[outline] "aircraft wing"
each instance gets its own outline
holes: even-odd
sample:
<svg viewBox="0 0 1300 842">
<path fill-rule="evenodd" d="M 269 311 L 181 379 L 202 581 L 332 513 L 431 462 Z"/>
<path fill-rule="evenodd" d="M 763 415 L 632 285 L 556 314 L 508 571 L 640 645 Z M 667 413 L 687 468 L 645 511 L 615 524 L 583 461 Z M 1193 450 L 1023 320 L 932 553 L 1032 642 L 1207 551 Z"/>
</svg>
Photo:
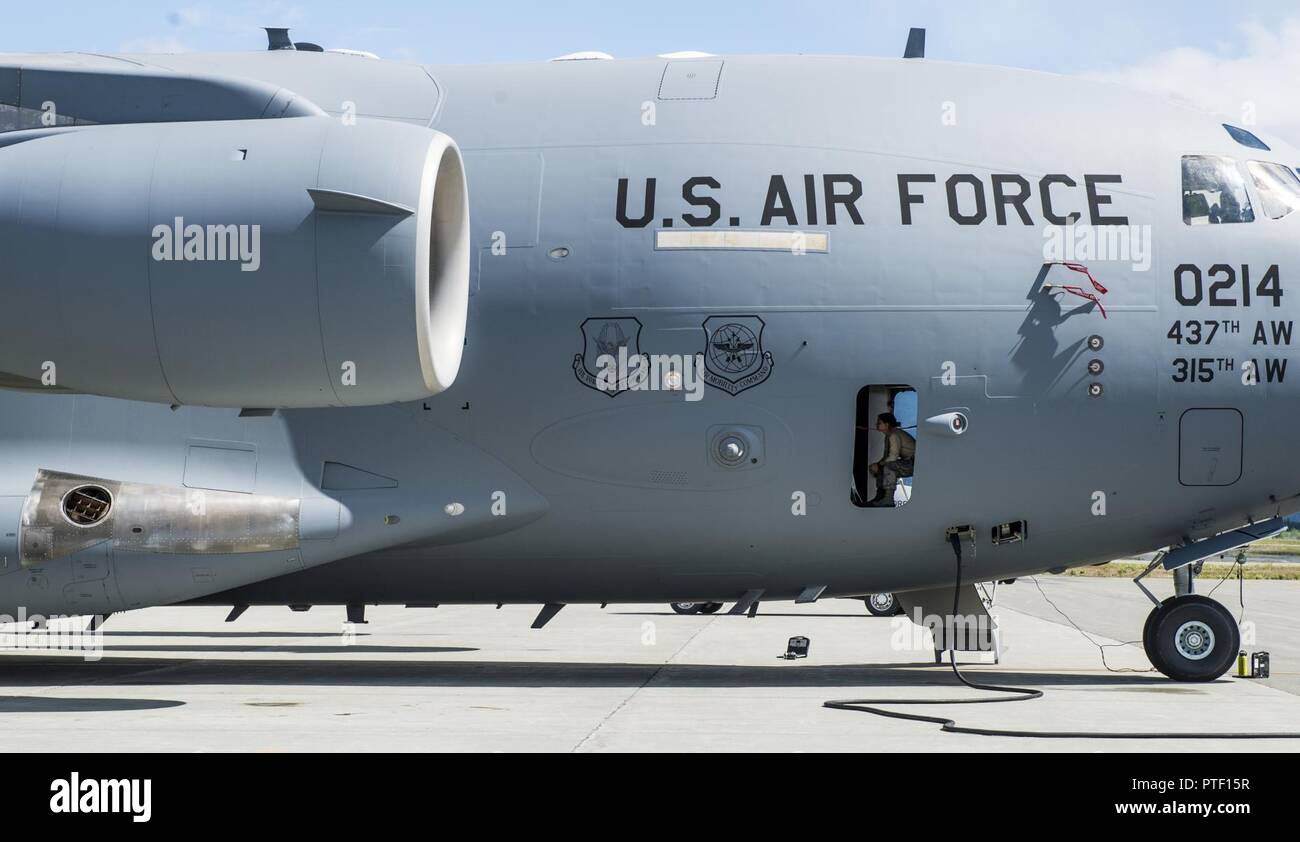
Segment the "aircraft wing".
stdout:
<svg viewBox="0 0 1300 842">
<path fill-rule="evenodd" d="M 179 72 L 124 58 L 83 54 L 30 55 L 0 54 L 0 131 L 96 124 L 217 121 L 324 115 L 314 102 L 281 86 L 260 80 L 204 73 Z"/>
</svg>

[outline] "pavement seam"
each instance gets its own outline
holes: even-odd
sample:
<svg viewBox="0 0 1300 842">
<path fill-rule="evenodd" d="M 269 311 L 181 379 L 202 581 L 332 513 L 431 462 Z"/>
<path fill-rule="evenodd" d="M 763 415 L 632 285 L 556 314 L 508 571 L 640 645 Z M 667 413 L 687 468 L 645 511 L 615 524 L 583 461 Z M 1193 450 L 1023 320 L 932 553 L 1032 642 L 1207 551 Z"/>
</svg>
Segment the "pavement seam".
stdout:
<svg viewBox="0 0 1300 842">
<path fill-rule="evenodd" d="M 613 718 L 642 690 L 648 686 L 658 677 L 665 667 L 669 665 L 701 634 L 722 617 L 712 616 L 709 621 L 694 631 L 669 657 L 659 664 L 647 679 L 634 689 L 616 706 L 597 722 L 584 738 L 571 749 L 571 753 L 577 753 Z"/>
</svg>

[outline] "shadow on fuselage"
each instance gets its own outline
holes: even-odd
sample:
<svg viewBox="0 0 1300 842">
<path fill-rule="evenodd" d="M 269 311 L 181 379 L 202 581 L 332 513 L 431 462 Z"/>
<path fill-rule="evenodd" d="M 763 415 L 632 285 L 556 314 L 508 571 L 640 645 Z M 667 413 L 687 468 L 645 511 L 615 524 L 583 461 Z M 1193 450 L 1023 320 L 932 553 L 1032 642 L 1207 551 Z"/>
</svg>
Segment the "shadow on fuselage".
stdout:
<svg viewBox="0 0 1300 842">
<path fill-rule="evenodd" d="M 1086 348 L 1086 339 L 1080 339 L 1061 349 L 1056 333 L 1057 328 L 1073 317 L 1092 314 L 1098 305 L 1091 302 L 1069 310 L 1062 308 L 1062 292 L 1044 289 L 1051 267 L 1044 264 L 1026 297 L 1032 306 L 1018 330 L 1019 340 L 1010 352 L 1011 361 L 1022 377 L 1019 395 L 1041 397 L 1052 390 Z"/>
</svg>

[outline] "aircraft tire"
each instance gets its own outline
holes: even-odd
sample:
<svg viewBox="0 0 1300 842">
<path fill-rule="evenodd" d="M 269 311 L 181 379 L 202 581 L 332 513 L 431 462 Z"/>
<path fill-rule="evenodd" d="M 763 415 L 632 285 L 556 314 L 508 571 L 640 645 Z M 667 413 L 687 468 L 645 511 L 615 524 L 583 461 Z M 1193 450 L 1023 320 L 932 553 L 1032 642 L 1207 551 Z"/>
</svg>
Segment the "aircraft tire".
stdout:
<svg viewBox="0 0 1300 842">
<path fill-rule="evenodd" d="M 674 612 L 680 615 L 695 615 L 700 613 L 704 607 L 704 603 L 671 603 L 670 606 Z"/>
<path fill-rule="evenodd" d="M 707 603 L 701 608 L 699 613 L 706 615 L 712 615 L 717 613 L 724 607 L 724 603 Z"/>
<path fill-rule="evenodd" d="M 864 602 L 870 614 L 877 617 L 891 617 L 902 613 L 900 605 L 895 595 L 891 594 L 873 594 L 867 597 Z"/>
<path fill-rule="evenodd" d="M 1168 600 L 1154 612 L 1151 618 L 1149 658 L 1159 671 L 1175 681 L 1204 683 L 1216 680 L 1228 672 L 1237 657 L 1240 644 L 1240 635 L 1235 619 L 1227 609 L 1217 602 L 1204 596 L 1190 595 Z"/>
<path fill-rule="evenodd" d="M 1154 607 L 1146 619 L 1143 630 L 1142 639 L 1144 650 L 1152 664 L 1157 670 L 1163 673 L 1164 669 L 1159 661 L 1159 654 L 1154 642 L 1153 633 L 1158 618 L 1173 597 Z"/>
</svg>

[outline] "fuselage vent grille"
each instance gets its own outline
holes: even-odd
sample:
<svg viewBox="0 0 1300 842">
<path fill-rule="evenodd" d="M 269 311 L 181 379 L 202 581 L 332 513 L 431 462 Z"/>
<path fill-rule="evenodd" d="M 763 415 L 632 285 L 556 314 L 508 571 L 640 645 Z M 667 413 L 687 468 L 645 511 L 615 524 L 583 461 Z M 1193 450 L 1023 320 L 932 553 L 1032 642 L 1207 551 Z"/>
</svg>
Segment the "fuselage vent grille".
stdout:
<svg viewBox="0 0 1300 842">
<path fill-rule="evenodd" d="M 689 485 L 689 478 L 687 472 L 681 471 L 661 471 L 657 470 L 650 473 L 650 481 L 655 484 L 665 485 L 684 486 Z"/>
</svg>

